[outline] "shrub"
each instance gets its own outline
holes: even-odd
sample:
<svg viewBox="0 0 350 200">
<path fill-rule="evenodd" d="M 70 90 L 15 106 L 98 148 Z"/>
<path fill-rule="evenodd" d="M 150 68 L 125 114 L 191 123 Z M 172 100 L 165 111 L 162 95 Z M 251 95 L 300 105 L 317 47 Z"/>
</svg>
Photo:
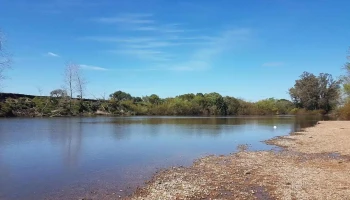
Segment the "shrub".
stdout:
<svg viewBox="0 0 350 200">
<path fill-rule="evenodd" d="M 347 102 L 345 105 L 338 110 L 338 114 L 340 119 L 346 120 L 350 120 L 350 102 Z"/>
</svg>

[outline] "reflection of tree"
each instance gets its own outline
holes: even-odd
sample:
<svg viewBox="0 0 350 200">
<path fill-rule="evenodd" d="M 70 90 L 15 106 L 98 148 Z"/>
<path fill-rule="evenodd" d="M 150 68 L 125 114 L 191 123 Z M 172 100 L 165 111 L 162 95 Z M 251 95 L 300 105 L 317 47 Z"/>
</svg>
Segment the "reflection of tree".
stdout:
<svg viewBox="0 0 350 200">
<path fill-rule="evenodd" d="M 322 118 L 315 116 L 306 116 L 302 117 L 288 116 L 246 116 L 244 117 L 241 116 L 237 117 L 147 117 L 125 118 L 121 122 L 118 120 L 114 123 L 121 123 L 131 125 L 142 124 L 144 125 L 144 133 L 154 136 L 158 135 L 154 133 L 164 133 L 189 134 L 199 136 L 206 135 L 210 135 L 215 137 L 227 132 L 232 133 L 237 133 L 244 132 L 242 125 L 259 126 L 257 127 L 263 126 L 272 127 L 276 125 L 279 126 L 291 126 L 291 132 L 299 130 L 302 128 L 308 127 L 313 125 Z M 167 129 L 160 129 L 161 125 L 165 125 Z M 180 128 L 179 130 L 169 131 L 172 129 Z M 182 128 L 188 129 L 184 132 Z M 150 129 L 145 129 L 147 127 Z"/>
<path fill-rule="evenodd" d="M 293 129 L 291 132 L 294 132 L 299 131 L 304 128 L 312 126 L 316 124 L 316 122 L 324 119 L 324 117 L 320 116 L 296 116 L 295 119 Z"/>
<path fill-rule="evenodd" d="M 79 156 L 81 149 L 82 137 L 83 127 L 83 123 L 81 123 L 81 119 L 77 121 L 77 118 L 73 118 L 69 119 L 59 119 L 52 121 L 50 121 L 50 126 L 51 139 L 59 142 L 61 147 L 62 147 L 62 153 L 64 164 L 71 167 L 77 165 L 77 164 L 79 160 Z"/>
<path fill-rule="evenodd" d="M 9 171 L 9 169 L 5 164 L 2 153 L 2 149 L 1 146 L 0 147 L 0 177 L 6 177 L 6 175 L 10 174 Z M 1 132 L 2 133 L 6 132 L 1 130 L 2 129 L 0 125 L 0 140 L 1 141 L 2 141 L 3 141 L 2 136 L 2 135 Z M 1 145 L 1 142 L 0 143 L 0 145 Z"/>
<path fill-rule="evenodd" d="M 130 129 L 130 128 L 126 126 L 128 125 L 115 125 L 111 128 L 113 129 L 112 132 L 114 137 L 118 139 L 116 140 L 120 140 L 127 139 L 130 135 L 128 134 L 131 134 Z"/>
<path fill-rule="evenodd" d="M 79 154 L 81 149 L 82 135 L 82 124 L 79 122 L 77 125 L 77 129 L 70 133 L 67 138 L 64 145 L 64 159 L 65 163 L 69 166 L 76 166 L 79 159 Z"/>
</svg>

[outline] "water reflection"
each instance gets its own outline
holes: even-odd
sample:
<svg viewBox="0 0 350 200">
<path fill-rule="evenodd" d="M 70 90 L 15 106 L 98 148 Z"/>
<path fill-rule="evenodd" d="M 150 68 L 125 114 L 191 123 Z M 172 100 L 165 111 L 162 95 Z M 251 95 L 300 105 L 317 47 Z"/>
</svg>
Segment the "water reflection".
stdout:
<svg viewBox="0 0 350 200">
<path fill-rule="evenodd" d="M 204 155 L 213 154 L 225 154 L 235 151 L 238 144 L 249 144 L 252 150 L 270 149 L 271 147 L 259 142 L 275 136 L 286 134 L 314 124 L 320 118 L 314 117 L 296 118 L 292 116 L 283 116 L 279 117 L 196 117 L 101 117 L 79 118 L 29 119 L 0 119 L 0 199 L 41 199 L 43 194 L 49 194 L 53 191 L 63 189 L 68 192 L 72 185 L 76 185 L 75 191 L 80 191 L 89 187 L 90 183 L 103 182 L 102 187 L 109 188 L 117 191 L 132 183 L 140 183 L 158 168 L 174 165 L 190 164 L 194 159 Z M 277 129 L 272 128 L 277 125 Z"/>
</svg>

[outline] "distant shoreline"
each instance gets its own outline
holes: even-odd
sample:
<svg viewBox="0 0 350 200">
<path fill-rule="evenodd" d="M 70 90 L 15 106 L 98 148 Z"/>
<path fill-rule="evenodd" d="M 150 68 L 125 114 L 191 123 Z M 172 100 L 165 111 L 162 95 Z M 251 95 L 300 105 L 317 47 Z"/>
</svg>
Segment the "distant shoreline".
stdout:
<svg viewBox="0 0 350 200">
<path fill-rule="evenodd" d="M 315 199 L 350 199 L 350 151 L 349 147 L 350 141 L 350 121 L 323 121 L 314 126 L 288 136 L 271 139 L 265 142 L 284 148 L 280 152 L 268 151 L 249 152 L 242 150 L 241 152 L 225 156 L 209 156 L 199 159 L 190 167 L 176 167 L 159 172 L 144 187 L 139 189 L 131 196 L 125 199 L 198 199 L 202 198 L 235 199 L 274 199 L 278 198 Z"/>
</svg>

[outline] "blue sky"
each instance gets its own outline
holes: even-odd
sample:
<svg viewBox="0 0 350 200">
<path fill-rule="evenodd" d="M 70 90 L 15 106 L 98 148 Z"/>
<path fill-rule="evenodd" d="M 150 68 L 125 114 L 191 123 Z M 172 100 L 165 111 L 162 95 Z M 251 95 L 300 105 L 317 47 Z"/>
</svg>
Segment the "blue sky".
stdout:
<svg viewBox="0 0 350 200">
<path fill-rule="evenodd" d="M 7 72 L 8 78 L 2 91 L 31 94 L 38 94 L 38 86 L 46 94 L 63 85 L 63 74 L 66 63 L 70 61 L 80 64 L 88 82 L 86 95 L 90 97 L 106 95 L 118 90 L 123 90 L 135 96 L 143 96 L 155 93 L 163 97 L 174 96 L 185 93 L 214 92 L 255 101 L 260 99 L 272 97 L 289 99 L 288 90 L 303 71 L 307 71 L 317 74 L 325 71 L 336 77 L 342 74 L 341 66 L 345 63 L 346 53 L 350 44 L 350 28 L 349 24 L 350 14 L 350 1 L 318 0 L 192 0 L 98 0 L 0 0 L 0 28 L 5 33 L 7 50 L 13 54 L 13 69 Z"/>
</svg>

